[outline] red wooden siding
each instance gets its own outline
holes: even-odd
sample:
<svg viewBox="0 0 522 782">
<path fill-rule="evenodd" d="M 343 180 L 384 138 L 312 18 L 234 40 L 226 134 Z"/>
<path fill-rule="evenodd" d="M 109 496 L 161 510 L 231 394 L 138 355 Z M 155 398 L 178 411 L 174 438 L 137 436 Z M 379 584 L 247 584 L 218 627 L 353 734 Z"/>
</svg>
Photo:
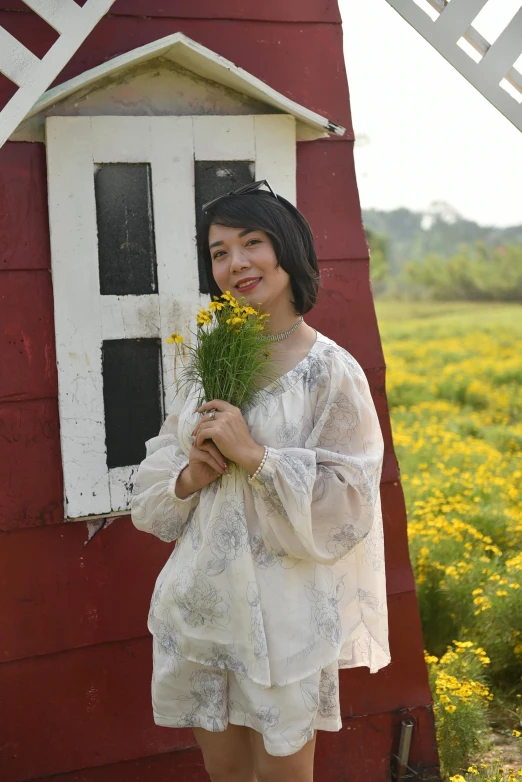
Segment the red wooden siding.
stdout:
<svg viewBox="0 0 522 782">
<path fill-rule="evenodd" d="M 155 727 L 150 702 L 151 644 L 146 628 L 148 604 L 154 580 L 172 547 L 136 531 L 126 516 L 118 519 L 88 542 L 87 523 L 64 523 L 52 293 L 46 196 L 45 150 L 41 144 L 7 143 L 0 152 L 0 521 L 0 624 L 4 641 L 0 655 L 0 712 L 4 716 L 0 749 L 1 782 L 38 781 L 53 775 L 57 782 L 201 782 L 207 778 L 190 732 Z M 416 721 L 410 761 L 420 778 L 437 779 L 437 756 L 418 611 L 407 545 L 404 501 L 394 452 L 385 389 L 385 368 L 369 280 L 368 259 L 353 163 L 353 139 L 337 3 L 333 0 L 246 1 L 180 0 L 117 0 L 109 16 L 102 20 L 59 77 L 59 83 L 115 56 L 179 30 L 237 63 L 289 97 L 349 128 L 345 137 L 298 144 L 298 205 L 312 223 L 324 282 L 319 301 L 308 321 L 352 352 L 367 372 L 385 439 L 385 461 L 381 487 L 385 528 L 392 664 L 373 676 L 365 668 L 341 672 L 343 731 L 319 734 L 315 777 L 322 782 L 390 782 L 390 758 L 397 750 L 401 719 L 409 715 Z M 0 2 L 0 24 L 45 51 L 53 36 L 34 20 L 18 0 Z"/>
<path fill-rule="evenodd" d="M 195 745 L 191 731 L 160 728 L 152 723 L 150 700 L 151 650 L 150 636 L 95 644 L 54 654 L 44 654 L 0 665 L 0 711 L 11 716 L 2 729 L 4 780 L 27 780 L 43 774 L 53 774 L 140 758 Z M 389 599 L 393 664 L 371 676 L 366 669 L 343 671 L 341 675 L 341 711 L 343 719 L 372 715 L 378 716 L 406 712 L 429 704 L 430 698 L 422 657 L 411 641 L 420 632 L 414 593 L 393 594 Z M 129 609 L 121 608 L 125 600 L 132 604 L 138 590 L 131 585 L 136 575 L 123 576 L 121 569 L 119 577 L 122 584 L 116 597 L 110 590 L 115 581 L 107 579 L 105 600 L 109 603 L 99 624 L 107 623 L 112 607 L 113 619 L 118 623 L 117 612 L 123 609 L 127 623 L 136 626 Z M 90 620 L 84 616 L 76 618 L 72 615 L 78 607 L 78 592 L 72 584 L 70 601 L 61 620 L 75 623 L 77 632 L 82 632 L 81 624 Z M 94 605 L 96 597 L 84 586 L 83 603 Z M 377 758 L 379 767 L 389 767 L 390 753 L 387 749 L 387 754 Z M 365 755 L 375 756 L 376 748 L 371 740 L 363 749 Z M 340 747 L 335 733 L 328 733 L 323 741 Z M 340 753 L 345 765 L 353 762 L 347 747 Z M 356 776 L 365 782 L 384 782 L 388 776 L 367 778 Z M 140 596 L 136 603 L 136 613 L 145 610 L 145 600 Z M 387 733 L 386 744 L 396 746 L 397 735 Z M 118 629 L 108 626 L 106 638 L 114 637 Z M 54 597 L 54 588 L 48 590 L 42 585 L 44 592 Z M 149 589 L 151 579 L 147 577 L 145 587 Z M 417 736 L 417 740 L 424 742 L 427 736 Z M 337 782 L 344 777 L 330 777 Z M 85 628 L 84 639 L 89 636 Z"/>
</svg>

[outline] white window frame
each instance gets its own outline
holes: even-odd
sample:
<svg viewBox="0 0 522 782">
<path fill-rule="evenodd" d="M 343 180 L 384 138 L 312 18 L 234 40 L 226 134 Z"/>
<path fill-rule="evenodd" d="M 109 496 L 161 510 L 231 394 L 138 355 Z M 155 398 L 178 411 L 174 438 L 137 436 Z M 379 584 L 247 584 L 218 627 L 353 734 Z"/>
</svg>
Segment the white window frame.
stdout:
<svg viewBox="0 0 522 782">
<path fill-rule="evenodd" d="M 266 178 L 274 189 L 294 204 L 296 200 L 296 138 L 295 117 L 285 114 L 248 116 L 116 117 L 48 117 L 46 131 L 52 270 L 59 394 L 60 433 L 64 482 L 64 509 L 67 520 L 121 515 L 129 510 L 132 482 L 138 465 L 108 469 L 106 459 L 102 366 L 102 342 L 111 339 L 161 338 L 165 416 L 171 410 L 175 388 L 173 347 L 164 341 L 174 331 L 189 335 L 197 308 L 209 302 L 209 296 L 200 293 L 195 235 L 194 160 L 246 160 L 254 162 L 256 178 Z M 116 296 L 100 295 L 94 177 L 95 165 L 105 163 L 149 163 L 151 173 L 158 283 L 156 294 Z"/>
</svg>

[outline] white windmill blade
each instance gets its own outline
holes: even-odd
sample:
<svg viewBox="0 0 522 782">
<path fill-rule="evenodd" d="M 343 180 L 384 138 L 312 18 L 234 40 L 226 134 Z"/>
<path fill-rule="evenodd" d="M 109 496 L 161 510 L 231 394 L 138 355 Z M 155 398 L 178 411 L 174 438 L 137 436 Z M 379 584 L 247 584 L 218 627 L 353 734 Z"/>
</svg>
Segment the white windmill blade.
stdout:
<svg viewBox="0 0 522 782">
<path fill-rule="evenodd" d="M 81 8 L 72 0 L 24 0 L 25 4 L 34 11 L 59 33 L 59 37 L 42 59 L 38 58 L 0 25 L 0 71 L 19 88 L 0 113 L 0 147 L 2 146 L 35 103 L 59 74 L 101 18 L 108 12 L 115 0 L 88 0 Z"/>
<path fill-rule="evenodd" d="M 407 21 L 483 95 L 522 132 L 522 73 L 513 66 L 522 53 L 522 0 L 517 11 L 492 45 L 473 27 L 473 21 L 491 0 L 408 0 L 386 0 L 390 5 Z M 463 39 L 471 54 L 467 53 L 465 46 L 458 44 Z"/>
</svg>

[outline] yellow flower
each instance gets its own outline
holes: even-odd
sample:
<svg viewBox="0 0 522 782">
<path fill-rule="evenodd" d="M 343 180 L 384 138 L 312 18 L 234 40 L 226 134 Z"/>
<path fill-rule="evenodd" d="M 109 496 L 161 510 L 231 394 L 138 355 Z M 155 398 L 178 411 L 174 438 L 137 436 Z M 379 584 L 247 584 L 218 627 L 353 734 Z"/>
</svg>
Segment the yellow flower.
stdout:
<svg viewBox="0 0 522 782">
<path fill-rule="evenodd" d="M 514 729 L 512 732 L 512 735 L 515 737 L 520 737 L 522 735 L 520 731 Z"/>
<path fill-rule="evenodd" d="M 480 774 L 476 765 L 472 765 L 467 769 L 468 773 L 470 773 L 476 775 Z"/>
<path fill-rule="evenodd" d="M 450 778 L 450 782 L 466 782 L 465 778 L 462 775 L 458 774 L 451 777 Z"/>
<path fill-rule="evenodd" d="M 448 704 L 450 705 L 445 706 L 445 710 L 450 713 L 452 713 L 456 711 L 456 706 L 452 704 Z"/>
<path fill-rule="evenodd" d="M 197 315 L 197 323 L 200 325 L 209 325 L 213 322 L 213 318 L 212 314 L 207 308 L 201 308 Z"/>
<path fill-rule="evenodd" d="M 166 339 L 167 344 L 181 343 L 184 341 L 183 336 L 180 335 L 176 333 L 173 333 L 170 337 Z"/>
<path fill-rule="evenodd" d="M 226 320 L 226 323 L 233 326 L 239 325 L 245 322 L 243 318 L 235 316 Z"/>
<path fill-rule="evenodd" d="M 226 306 L 224 302 L 214 301 L 208 305 L 210 310 L 214 312 L 216 311 L 220 311 L 221 310 Z"/>
</svg>

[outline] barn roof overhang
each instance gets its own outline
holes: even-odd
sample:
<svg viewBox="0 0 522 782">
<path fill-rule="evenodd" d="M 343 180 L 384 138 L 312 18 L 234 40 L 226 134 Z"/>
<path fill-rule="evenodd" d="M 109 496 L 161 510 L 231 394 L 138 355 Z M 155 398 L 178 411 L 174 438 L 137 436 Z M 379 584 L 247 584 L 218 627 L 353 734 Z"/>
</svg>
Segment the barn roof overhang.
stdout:
<svg viewBox="0 0 522 782">
<path fill-rule="evenodd" d="M 325 117 L 293 101 L 264 82 L 220 55 L 186 36 L 178 32 L 118 56 L 91 69 L 45 92 L 26 115 L 19 128 L 37 115 L 45 116 L 51 108 L 77 92 L 82 92 L 91 87 L 95 89 L 98 82 L 121 76 L 125 73 L 154 60 L 165 60 L 202 78 L 219 84 L 236 92 L 263 103 L 279 112 L 294 115 L 297 121 L 305 126 L 310 138 L 330 135 L 343 135 L 346 129 Z"/>
</svg>

